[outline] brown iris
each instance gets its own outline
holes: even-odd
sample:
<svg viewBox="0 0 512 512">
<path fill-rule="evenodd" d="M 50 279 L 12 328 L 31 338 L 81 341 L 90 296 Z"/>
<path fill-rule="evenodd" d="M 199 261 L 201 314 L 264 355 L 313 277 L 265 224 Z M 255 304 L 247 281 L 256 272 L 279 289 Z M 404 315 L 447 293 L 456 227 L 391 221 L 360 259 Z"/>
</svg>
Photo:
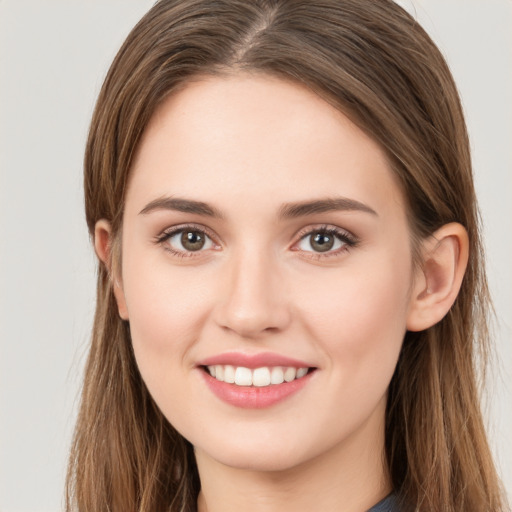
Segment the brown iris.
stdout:
<svg viewBox="0 0 512 512">
<path fill-rule="evenodd" d="M 319 232 L 313 235 L 311 235 L 310 242 L 313 249 L 318 252 L 325 252 L 333 248 L 334 242 L 334 236 L 329 234 Z"/>
<path fill-rule="evenodd" d="M 181 243 L 184 248 L 189 251 L 197 251 L 203 248 L 205 244 L 205 237 L 202 233 L 195 231 L 184 231 L 181 236 Z"/>
</svg>

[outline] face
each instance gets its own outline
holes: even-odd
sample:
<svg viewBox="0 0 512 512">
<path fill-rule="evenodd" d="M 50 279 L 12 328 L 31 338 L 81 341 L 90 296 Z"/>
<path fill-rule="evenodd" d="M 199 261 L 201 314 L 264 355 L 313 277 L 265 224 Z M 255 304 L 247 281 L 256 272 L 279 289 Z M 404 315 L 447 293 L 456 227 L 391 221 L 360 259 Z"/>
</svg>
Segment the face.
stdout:
<svg viewBox="0 0 512 512">
<path fill-rule="evenodd" d="M 127 195 L 122 234 L 122 267 L 117 297 L 121 315 L 129 321 L 136 359 L 145 384 L 168 420 L 203 456 L 230 466 L 266 470 L 291 468 L 323 456 L 354 451 L 381 442 L 387 389 L 397 361 L 407 323 L 412 283 L 411 243 L 403 197 L 382 149 L 342 114 L 302 86 L 263 76 L 240 75 L 226 78 L 207 78 L 192 83 L 163 103 L 148 126 L 135 159 Z"/>
</svg>

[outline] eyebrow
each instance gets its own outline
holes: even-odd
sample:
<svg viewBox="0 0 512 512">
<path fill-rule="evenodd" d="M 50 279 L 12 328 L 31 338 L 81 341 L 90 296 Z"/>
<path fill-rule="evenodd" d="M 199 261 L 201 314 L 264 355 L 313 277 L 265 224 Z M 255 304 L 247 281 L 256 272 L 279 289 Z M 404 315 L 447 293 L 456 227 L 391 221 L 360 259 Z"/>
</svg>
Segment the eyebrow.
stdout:
<svg viewBox="0 0 512 512">
<path fill-rule="evenodd" d="M 377 212 L 367 205 L 359 201 L 353 199 L 342 197 L 334 197 L 294 203 L 289 203 L 282 205 L 279 211 L 278 217 L 286 219 L 295 218 L 303 216 L 334 211 L 358 211 L 378 216 Z"/>
<path fill-rule="evenodd" d="M 320 213 L 335 211 L 358 211 L 378 216 L 377 212 L 367 205 L 359 201 L 353 199 L 342 197 L 332 197 L 314 200 L 282 204 L 278 212 L 278 219 L 290 219 Z M 149 202 L 140 212 L 140 214 L 146 214 L 160 210 L 170 210 L 196 214 L 219 219 L 224 219 L 225 217 L 220 210 L 204 202 L 182 198 L 172 197 L 162 197 Z"/>
<path fill-rule="evenodd" d="M 209 217 L 222 219 L 224 216 L 221 212 L 214 207 L 204 202 L 174 197 L 162 197 L 154 200 L 147 204 L 140 212 L 140 214 L 146 214 L 160 210 L 170 210 L 196 214 Z"/>
</svg>

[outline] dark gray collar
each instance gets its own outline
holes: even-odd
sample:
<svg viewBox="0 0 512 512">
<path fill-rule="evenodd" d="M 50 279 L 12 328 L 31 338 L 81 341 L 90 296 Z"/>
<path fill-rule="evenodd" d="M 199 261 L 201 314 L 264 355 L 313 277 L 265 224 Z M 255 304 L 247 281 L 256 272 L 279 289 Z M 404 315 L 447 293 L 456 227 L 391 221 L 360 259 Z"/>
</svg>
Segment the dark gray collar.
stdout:
<svg viewBox="0 0 512 512">
<path fill-rule="evenodd" d="M 370 509 L 366 512 L 399 512 L 396 498 L 394 494 L 391 494 L 385 498 Z"/>
</svg>

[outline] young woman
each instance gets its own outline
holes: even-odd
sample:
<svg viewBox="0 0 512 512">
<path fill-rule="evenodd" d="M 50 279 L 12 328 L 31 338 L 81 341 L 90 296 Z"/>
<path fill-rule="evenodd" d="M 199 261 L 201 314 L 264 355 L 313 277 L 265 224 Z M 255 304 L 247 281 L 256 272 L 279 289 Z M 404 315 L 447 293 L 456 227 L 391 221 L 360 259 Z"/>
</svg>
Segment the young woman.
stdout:
<svg viewBox="0 0 512 512">
<path fill-rule="evenodd" d="M 86 151 L 85 180 L 87 222 L 100 260 L 96 317 L 68 478 L 68 510 L 91 511 L 283 511 L 504 511 L 505 506 L 488 448 L 479 407 L 475 366 L 488 349 L 486 322 L 488 300 L 467 136 L 457 91 L 443 57 L 421 27 L 393 1 L 355 0 L 160 0 L 130 33 L 111 67 L 97 103 Z"/>
</svg>

